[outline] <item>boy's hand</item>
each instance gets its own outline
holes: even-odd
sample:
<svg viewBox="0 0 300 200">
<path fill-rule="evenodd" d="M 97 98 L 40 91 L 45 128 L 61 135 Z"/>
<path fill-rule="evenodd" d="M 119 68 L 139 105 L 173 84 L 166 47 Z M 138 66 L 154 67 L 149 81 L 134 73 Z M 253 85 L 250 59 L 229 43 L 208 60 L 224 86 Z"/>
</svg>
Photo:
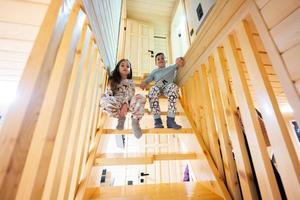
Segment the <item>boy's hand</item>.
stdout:
<svg viewBox="0 0 300 200">
<path fill-rule="evenodd" d="M 183 57 L 179 57 L 176 59 L 176 63 L 177 67 L 183 67 L 185 65 L 184 58 Z"/>
<path fill-rule="evenodd" d="M 146 87 L 146 84 L 142 81 L 140 85 L 140 87 L 143 91 Z"/>
<path fill-rule="evenodd" d="M 128 109 L 128 107 L 126 103 L 124 104 L 123 104 L 120 110 L 120 114 L 119 112 L 120 117 L 125 117 L 127 113 Z"/>
</svg>

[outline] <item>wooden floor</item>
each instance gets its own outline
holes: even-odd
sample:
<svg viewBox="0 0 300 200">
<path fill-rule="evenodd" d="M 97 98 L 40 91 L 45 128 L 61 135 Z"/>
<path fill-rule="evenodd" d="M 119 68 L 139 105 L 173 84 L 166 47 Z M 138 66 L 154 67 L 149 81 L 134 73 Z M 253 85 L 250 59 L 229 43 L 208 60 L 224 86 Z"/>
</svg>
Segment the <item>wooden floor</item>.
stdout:
<svg viewBox="0 0 300 200">
<path fill-rule="evenodd" d="M 142 200 L 140 199 L 147 200 L 181 200 L 188 199 L 211 200 L 216 200 L 223 199 L 217 195 L 213 192 L 206 188 L 205 186 L 198 182 L 191 182 L 189 183 L 181 183 L 165 184 L 145 185 L 127 186 L 113 187 L 91 188 L 86 191 L 86 199 L 116 200 Z"/>
</svg>

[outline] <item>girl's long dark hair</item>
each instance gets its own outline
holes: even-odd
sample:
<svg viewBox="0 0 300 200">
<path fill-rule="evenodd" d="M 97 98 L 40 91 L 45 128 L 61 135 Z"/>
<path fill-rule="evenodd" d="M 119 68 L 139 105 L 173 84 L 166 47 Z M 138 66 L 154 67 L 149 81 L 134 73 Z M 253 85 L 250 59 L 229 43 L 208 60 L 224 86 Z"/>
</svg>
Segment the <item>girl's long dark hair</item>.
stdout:
<svg viewBox="0 0 300 200">
<path fill-rule="evenodd" d="M 129 75 L 128 73 L 127 79 L 132 79 L 132 73 L 131 62 L 130 64 L 129 60 L 125 59 L 121 59 L 117 64 L 111 75 L 108 80 L 109 80 L 110 88 L 113 90 L 115 90 L 117 86 L 121 81 L 121 77 L 119 71 L 120 64 L 124 61 L 127 61 L 130 68 Z"/>
</svg>

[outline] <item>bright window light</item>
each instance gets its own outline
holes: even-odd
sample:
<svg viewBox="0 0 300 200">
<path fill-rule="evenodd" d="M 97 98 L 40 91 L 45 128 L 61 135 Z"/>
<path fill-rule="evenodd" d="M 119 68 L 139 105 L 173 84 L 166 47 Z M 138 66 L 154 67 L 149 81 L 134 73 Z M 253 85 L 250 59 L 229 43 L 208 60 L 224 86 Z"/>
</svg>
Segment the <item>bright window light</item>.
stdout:
<svg viewBox="0 0 300 200">
<path fill-rule="evenodd" d="M 293 113 L 293 111 L 290 105 L 288 104 L 281 104 L 280 107 L 281 112 L 284 113 Z"/>
<path fill-rule="evenodd" d="M 0 105 L 3 106 L 11 104 L 15 99 L 16 98 L 16 94 L 17 86 L 16 84 L 12 84 L 0 82 Z"/>
</svg>

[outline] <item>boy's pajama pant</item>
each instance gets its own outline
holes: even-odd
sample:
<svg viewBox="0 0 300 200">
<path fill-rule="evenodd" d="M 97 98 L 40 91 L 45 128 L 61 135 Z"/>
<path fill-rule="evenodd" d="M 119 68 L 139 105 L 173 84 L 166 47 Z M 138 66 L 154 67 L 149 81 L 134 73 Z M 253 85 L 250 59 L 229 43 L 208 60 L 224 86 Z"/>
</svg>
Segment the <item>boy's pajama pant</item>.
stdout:
<svg viewBox="0 0 300 200">
<path fill-rule="evenodd" d="M 160 118 L 160 111 L 159 100 L 159 96 L 163 95 L 167 97 L 168 97 L 168 111 L 167 116 L 170 117 L 175 117 L 176 111 L 176 103 L 179 96 L 179 90 L 178 86 L 174 83 L 173 83 L 168 84 L 168 85 L 160 87 L 157 85 L 152 86 L 150 89 L 148 97 L 149 97 L 149 101 L 152 114 L 154 115 L 154 119 L 156 119 Z"/>
<path fill-rule="evenodd" d="M 119 113 L 122 106 L 121 98 L 116 96 L 107 96 L 109 95 L 102 97 L 101 100 L 100 105 L 107 114 L 112 117 L 119 118 L 121 118 L 120 117 Z M 132 117 L 139 120 L 140 119 L 141 119 L 144 114 L 144 109 L 146 101 L 146 99 L 143 95 L 139 94 L 135 94 L 130 101 L 129 110 L 132 114 Z"/>
</svg>

